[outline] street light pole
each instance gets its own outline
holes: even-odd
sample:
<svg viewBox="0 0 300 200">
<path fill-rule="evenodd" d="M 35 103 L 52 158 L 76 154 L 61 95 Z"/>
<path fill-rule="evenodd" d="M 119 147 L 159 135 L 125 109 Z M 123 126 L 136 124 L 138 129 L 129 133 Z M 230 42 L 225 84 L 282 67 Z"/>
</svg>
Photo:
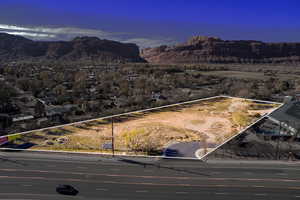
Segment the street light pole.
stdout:
<svg viewBox="0 0 300 200">
<path fill-rule="evenodd" d="M 111 128 L 112 133 L 111 131 L 112 137 L 111 135 L 112 140 L 111 138 L 112 144 L 112 155 L 114 158 L 114 125 L 113 116 L 111 119 L 112 124 L 111 125 L 112 130 Z"/>
</svg>

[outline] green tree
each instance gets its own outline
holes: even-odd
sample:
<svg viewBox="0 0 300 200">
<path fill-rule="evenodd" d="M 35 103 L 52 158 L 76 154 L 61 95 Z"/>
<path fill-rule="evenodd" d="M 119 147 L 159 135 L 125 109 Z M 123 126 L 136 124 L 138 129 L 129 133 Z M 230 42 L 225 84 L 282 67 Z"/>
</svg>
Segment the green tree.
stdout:
<svg viewBox="0 0 300 200">
<path fill-rule="evenodd" d="M 57 85 L 53 90 L 54 93 L 59 96 L 62 95 L 64 95 L 66 92 L 66 87 L 65 87 L 62 85 Z"/>
<path fill-rule="evenodd" d="M 8 102 L 12 99 L 10 98 L 17 96 L 17 93 L 14 88 L 7 86 L 6 84 L 0 83 L 0 103 Z"/>
</svg>

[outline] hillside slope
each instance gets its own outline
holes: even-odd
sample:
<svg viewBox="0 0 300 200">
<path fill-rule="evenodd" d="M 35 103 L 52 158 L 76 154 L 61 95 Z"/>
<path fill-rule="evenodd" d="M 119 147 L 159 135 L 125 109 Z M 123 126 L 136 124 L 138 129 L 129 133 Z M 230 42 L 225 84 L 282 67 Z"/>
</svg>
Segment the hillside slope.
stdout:
<svg viewBox="0 0 300 200">
<path fill-rule="evenodd" d="M 23 37 L 10 35 L 4 33 L 0 33 L 0 61 L 4 61 L 29 60 L 41 60 L 45 59 L 50 60 L 64 60 L 68 61 L 87 60 L 93 60 L 105 62 L 145 62 L 139 55 L 139 49 L 137 45 L 130 43 L 122 43 L 114 41 L 108 40 L 102 40 L 98 38 L 94 37 L 78 37 L 70 41 L 47 42 L 35 41 L 30 40 Z"/>
</svg>

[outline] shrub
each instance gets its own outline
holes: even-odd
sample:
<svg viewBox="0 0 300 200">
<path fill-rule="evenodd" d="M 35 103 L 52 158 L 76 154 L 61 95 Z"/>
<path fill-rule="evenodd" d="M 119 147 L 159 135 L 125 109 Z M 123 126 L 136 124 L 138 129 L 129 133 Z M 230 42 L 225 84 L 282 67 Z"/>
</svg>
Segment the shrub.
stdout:
<svg viewBox="0 0 300 200">
<path fill-rule="evenodd" d="M 123 138 L 125 142 L 126 147 L 131 150 L 137 152 L 135 151 L 140 151 L 149 153 L 157 150 L 158 148 L 158 144 L 153 137 L 146 133 L 145 129 L 144 129 L 140 128 L 142 129 L 137 129 L 129 131 L 126 132 L 122 134 Z"/>
<path fill-rule="evenodd" d="M 235 124 L 241 127 L 242 126 L 247 126 L 245 125 L 249 124 L 250 120 L 249 115 L 248 117 L 247 113 L 239 111 L 240 112 L 234 112 L 232 115 L 232 119 Z"/>
<path fill-rule="evenodd" d="M 231 102 L 225 101 L 220 101 L 222 102 L 217 102 L 214 104 L 215 108 L 216 111 L 219 112 L 223 112 L 227 110 L 228 110 L 230 103 Z"/>
</svg>

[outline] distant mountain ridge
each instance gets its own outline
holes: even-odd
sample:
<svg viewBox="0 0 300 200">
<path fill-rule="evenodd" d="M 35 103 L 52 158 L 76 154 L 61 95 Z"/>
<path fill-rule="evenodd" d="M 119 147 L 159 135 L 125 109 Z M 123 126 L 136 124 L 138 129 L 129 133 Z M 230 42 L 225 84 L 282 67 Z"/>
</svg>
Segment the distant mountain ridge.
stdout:
<svg viewBox="0 0 300 200">
<path fill-rule="evenodd" d="M 0 33 L 0 61 L 4 61 L 31 60 L 41 60 L 45 59 L 50 60 L 64 60 L 68 61 L 89 60 L 94 60 L 104 62 L 146 62 L 139 56 L 139 49 L 137 45 L 132 43 L 124 43 L 108 40 L 103 40 L 96 37 L 77 37 L 70 41 L 53 41 L 46 42 L 30 40 L 20 36 L 16 36 L 4 33 Z"/>
<path fill-rule="evenodd" d="M 222 63 L 281 63 L 300 62 L 300 43 L 267 43 L 259 41 L 247 40 L 223 40 L 217 37 L 195 36 L 190 39 L 185 43 L 172 46 L 163 45 L 155 48 L 146 48 L 141 51 L 141 56 L 149 62 L 154 63 L 201 63 L 205 62 Z"/>
</svg>

